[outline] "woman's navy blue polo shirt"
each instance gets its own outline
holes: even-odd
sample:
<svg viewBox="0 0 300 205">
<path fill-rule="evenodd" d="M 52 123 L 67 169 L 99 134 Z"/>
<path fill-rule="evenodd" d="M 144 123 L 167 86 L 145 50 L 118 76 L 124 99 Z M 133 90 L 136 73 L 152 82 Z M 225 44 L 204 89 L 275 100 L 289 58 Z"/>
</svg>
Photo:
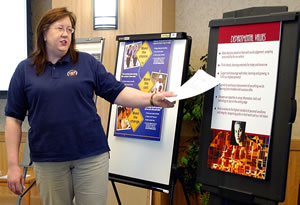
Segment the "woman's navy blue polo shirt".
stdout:
<svg viewBox="0 0 300 205">
<path fill-rule="evenodd" d="M 60 61 L 55 64 L 47 63 L 44 74 L 36 75 L 35 70 L 35 66 L 31 65 L 32 59 L 26 59 L 19 64 L 11 80 L 8 93 L 8 97 L 5 112 L 6 115 L 23 121 L 28 109 L 28 119 L 30 127 L 28 134 L 31 157 L 32 161 L 39 162 L 54 162 L 74 160 L 89 157 L 109 151 L 108 143 L 93 98 L 93 92 L 102 97 L 111 103 L 113 103 L 118 95 L 125 87 L 121 82 L 117 81 L 113 75 L 105 70 L 104 66 L 92 56 L 86 53 L 79 53 L 78 63 L 73 65 L 69 56 Z"/>
</svg>

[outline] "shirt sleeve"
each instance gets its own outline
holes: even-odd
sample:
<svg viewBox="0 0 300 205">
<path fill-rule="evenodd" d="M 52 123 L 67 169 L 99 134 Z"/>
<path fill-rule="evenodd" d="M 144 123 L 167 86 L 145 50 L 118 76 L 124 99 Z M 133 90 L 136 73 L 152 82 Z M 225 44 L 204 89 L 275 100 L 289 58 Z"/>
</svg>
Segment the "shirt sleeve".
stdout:
<svg viewBox="0 0 300 205">
<path fill-rule="evenodd" d="M 95 92 L 98 96 L 102 97 L 111 103 L 114 103 L 115 100 L 119 94 L 125 87 L 125 85 L 121 82 L 116 80 L 116 79 L 109 71 L 108 73 L 103 65 L 103 64 L 98 61 L 96 71 L 95 70 L 96 76 L 96 85 Z"/>
<path fill-rule="evenodd" d="M 8 116 L 18 119 L 22 121 L 24 120 L 28 107 L 26 96 L 24 89 L 25 81 L 25 75 L 24 70 L 25 66 L 25 62 L 23 60 L 17 67 L 11 79 L 8 91 L 7 101 L 5 109 L 5 115 Z"/>
</svg>

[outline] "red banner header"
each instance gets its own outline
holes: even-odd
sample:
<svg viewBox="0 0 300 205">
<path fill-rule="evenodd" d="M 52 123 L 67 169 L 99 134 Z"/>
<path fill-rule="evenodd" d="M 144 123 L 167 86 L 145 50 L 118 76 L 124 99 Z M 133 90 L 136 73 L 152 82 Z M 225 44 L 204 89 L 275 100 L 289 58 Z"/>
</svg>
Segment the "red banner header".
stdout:
<svg viewBox="0 0 300 205">
<path fill-rule="evenodd" d="M 244 25 L 228 26 L 220 27 L 219 30 L 219 36 L 218 43 L 239 43 L 256 42 L 275 41 L 279 41 L 280 39 L 280 34 L 281 22 L 273 22 L 271 23 L 252 24 Z"/>
</svg>

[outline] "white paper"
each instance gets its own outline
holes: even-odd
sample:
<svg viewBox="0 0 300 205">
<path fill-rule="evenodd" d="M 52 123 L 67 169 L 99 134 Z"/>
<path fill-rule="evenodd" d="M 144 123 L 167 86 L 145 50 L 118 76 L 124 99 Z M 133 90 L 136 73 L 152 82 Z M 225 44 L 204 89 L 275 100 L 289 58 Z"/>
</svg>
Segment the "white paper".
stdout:
<svg viewBox="0 0 300 205">
<path fill-rule="evenodd" d="M 175 97 L 169 97 L 165 99 L 169 101 L 169 102 L 173 102 L 177 100 L 180 100 L 190 98 L 196 96 L 205 92 L 215 87 L 220 84 L 219 80 L 203 71 L 204 70 L 198 70 L 191 78 L 180 87 L 179 88 L 174 90 L 173 92 L 178 95 Z"/>
</svg>

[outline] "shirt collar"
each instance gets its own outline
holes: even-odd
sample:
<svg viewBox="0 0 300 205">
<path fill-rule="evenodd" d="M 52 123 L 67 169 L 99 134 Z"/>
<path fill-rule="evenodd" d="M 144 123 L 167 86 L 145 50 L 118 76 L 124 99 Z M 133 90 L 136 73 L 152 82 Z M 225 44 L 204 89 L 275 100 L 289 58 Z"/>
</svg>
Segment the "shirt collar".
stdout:
<svg viewBox="0 0 300 205">
<path fill-rule="evenodd" d="M 58 62 L 65 63 L 70 63 L 71 62 L 71 58 L 69 54 L 66 55 L 59 60 Z"/>
<path fill-rule="evenodd" d="M 66 55 L 62 57 L 59 61 L 57 61 L 55 65 L 60 64 L 66 64 L 72 62 L 71 58 L 69 54 L 66 54 Z M 47 61 L 48 66 L 49 65 L 53 65 L 51 62 Z"/>
</svg>

